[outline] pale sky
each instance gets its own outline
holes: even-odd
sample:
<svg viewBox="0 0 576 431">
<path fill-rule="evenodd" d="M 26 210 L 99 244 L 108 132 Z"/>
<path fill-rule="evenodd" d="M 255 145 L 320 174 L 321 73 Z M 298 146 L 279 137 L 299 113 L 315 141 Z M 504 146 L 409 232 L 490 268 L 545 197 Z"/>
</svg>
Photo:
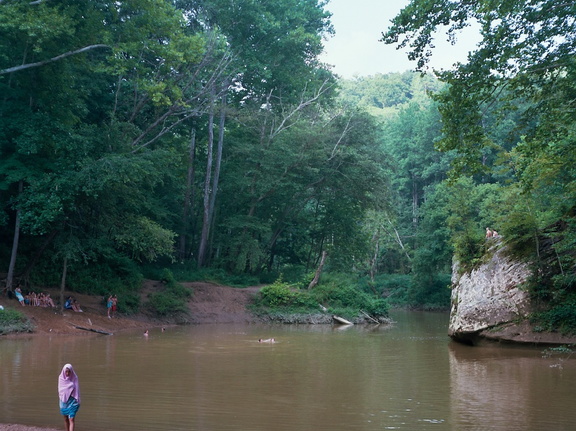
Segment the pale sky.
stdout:
<svg viewBox="0 0 576 431">
<path fill-rule="evenodd" d="M 347 79 L 357 76 L 367 76 L 380 73 L 401 72 L 414 69 L 417 63 L 408 61 L 406 51 L 398 51 L 395 46 L 385 44 L 379 41 L 382 32 L 386 31 L 395 15 L 410 2 L 408 0 L 331 0 L 326 7 L 332 14 L 331 20 L 336 33 L 330 40 L 324 42 L 325 52 L 321 57 L 322 61 L 334 66 L 333 71 L 340 76 Z M 448 69 L 457 61 L 465 61 L 468 51 L 474 48 L 478 39 L 472 30 L 467 34 L 463 34 L 458 37 L 459 41 L 455 47 L 446 42 L 445 34 L 440 34 L 435 42 L 436 48 L 433 53 L 430 65 L 437 69 L 443 68 Z"/>
</svg>

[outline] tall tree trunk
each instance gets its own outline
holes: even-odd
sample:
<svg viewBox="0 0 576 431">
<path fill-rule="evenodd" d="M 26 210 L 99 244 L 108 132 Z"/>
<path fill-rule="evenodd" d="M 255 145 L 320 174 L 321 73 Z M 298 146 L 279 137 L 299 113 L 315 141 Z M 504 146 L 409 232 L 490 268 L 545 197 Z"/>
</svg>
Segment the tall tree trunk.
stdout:
<svg viewBox="0 0 576 431">
<path fill-rule="evenodd" d="M 308 289 L 311 289 L 317 285 L 327 257 L 327 251 L 325 250 L 323 251 L 322 252 L 321 259 L 318 267 L 315 273 L 315 275 L 308 287 Z"/>
<path fill-rule="evenodd" d="M 64 293 L 66 284 L 67 270 L 67 262 L 68 258 L 66 257 L 64 258 L 63 267 L 60 290 L 60 309 L 63 314 L 64 311 Z"/>
<path fill-rule="evenodd" d="M 373 235 L 372 240 L 374 244 L 374 252 L 372 257 L 370 260 L 370 271 L 369 269 L 370 277 L 370 282 L 374 282 L 377 265 L 379 252 L 380 234 L 378 229 L 377 228 Z"/>
<path fill-rule="evenodd" d="M 418 213 L 419 199 L 418 182 L 416 176 L 412 174 L 412 222 L 414 229 L 417 229 L 418 223 Z"/>
<path fill-rule="evenodd" d="M 195 130 L 192 130 L 192 134 L 190 142 L 187 177 L 181 226 L 179 242 L 179 259 L 182 260 L 186 258 L 186 237 L 188 225 L 188 220 L 193 199 L 193 189 L 194 167 L 196 136 Z"/>
<path fill-rule="evenodd" d="M 214 123 L 214 98 L 212 98 L 208 124 L 208 138 L 207 159 L 206 172 L 204 186 L 203 211 L 203 218 L 201 235 L 198 253 L 198 261 L 197 263 L 199 268 L 203 267 L 205 262 L 205 257 L 210 226 L 210 192 L 213 156 L 214 133 L 213 129 Z M 212 89 L 212 96 L 214 96 L 214 89 Z"/>
<path fill-rule="evenodd" d="M 217 148 L 217 152 L 216 156 L 212 188 L 211 193 L 209 211 L 210 218 L 212 219 L 214 214 L 214 210 L 218 186 L 221 167 L 221 163 L 223 148 L 224 138 L 224 134 L 226 115 L 226 106 L 227 102 L 225 93 L 222 97 L 222 104 L 220 113 L 219 126 L 219 134 Z"/>
<path fill-rule="evenodd" d="M 20 227 L 20 210 L 18 207 L 16 213 L 15 227 L 13 239 L 13 243 L 10 261 L 8 271 L 6 283 L 6 287 L 8 291 L 13 291 L 13 285 L 14 273 L 17 255 L 19 243 Z M 23 180 L 20 180 L 18 188 L 18 193 L 20 197 L 23 190 Z"/>
</svg>

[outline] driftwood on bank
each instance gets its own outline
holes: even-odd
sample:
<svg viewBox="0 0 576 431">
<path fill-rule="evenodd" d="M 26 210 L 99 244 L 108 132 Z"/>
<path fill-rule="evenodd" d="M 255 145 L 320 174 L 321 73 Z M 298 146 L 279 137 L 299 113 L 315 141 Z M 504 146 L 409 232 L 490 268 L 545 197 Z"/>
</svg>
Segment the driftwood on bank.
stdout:
<svg viewBox="0 0 576 431">
<path fill-rule="evenodd" d="M 112 333 L 97 329 L 89 328 L 84 327 L 72 324 L 73 327 L 77 329 L 93 332 L 106 335 L 113 335 L 113 333 Z"/>
<path fill-rule="evenodd" d="M 370 320 L 375 323 L 377 324 L 381 323 L 380 322 L 371 316 L 367 313 L 362 310 L 359 311 Z"/>
<path fill-rule="evenodd" d="M 341 317 L 334 315 L 333 316 L 333 320 L 337 323 L 345 325 L 353 325 L 353 323 Z"/>
</svg>

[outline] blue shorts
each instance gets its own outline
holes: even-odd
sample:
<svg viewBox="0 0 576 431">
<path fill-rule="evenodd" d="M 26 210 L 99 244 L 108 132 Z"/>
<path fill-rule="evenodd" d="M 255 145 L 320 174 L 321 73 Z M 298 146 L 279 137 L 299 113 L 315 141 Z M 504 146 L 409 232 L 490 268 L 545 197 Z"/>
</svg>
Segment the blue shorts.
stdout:
<svg viewBox="0 0 576 431">
<path fill-rule="evenodd" d="M 67 416 L 70 418 L 74 418 L 80 406 L 78 402 L 73 396 L 69 397 L 68 401 L 64 403 L 64 402 L 60 401 L 60 411 L 62 415 Z"/>
</svg>

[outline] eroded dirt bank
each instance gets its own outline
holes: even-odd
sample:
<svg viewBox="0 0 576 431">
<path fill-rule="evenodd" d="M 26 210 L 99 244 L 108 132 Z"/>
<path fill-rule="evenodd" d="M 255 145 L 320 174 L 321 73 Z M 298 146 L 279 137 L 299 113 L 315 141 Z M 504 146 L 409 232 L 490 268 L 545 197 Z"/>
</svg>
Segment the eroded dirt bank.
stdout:
<svg viewBox="0 0 576 431">
<path fill-rule="evenodd" d="M 47 333 L 69 335 L 85 335 L 93 333 L 77 327 L 111 333 L 115 333 L 122 330 L 168 325 L 174 323 L 169 319 L 155 319 L 144 311 L 138 315 L 126 316 L 118 313 L 113 319 L 109 319 L 103 297 L 66 292 L 66 295 L 73 295 L 78 301 L 83 312 L 74 312 L 66 309 L 63 314 L 57 309 L 40 307 L 22 306 L 16 300 L 0 296 L 0 304 L 7 308 L 15 308 L 27 315 L 35 327 L 35 334 L 42 334 Z M 231 323 L 252 322 L 256 319 L 247 311 L 246 307 L 260 287 L 236 288 L 203 282 L 181 283 L 194 292 L 188 304 L 190 311 L 189 323 L 193 324 L 206 323 Z M 147 280 L 142 291 L 142 304 L 146 301 L 149 293 L 163 289 L 162 282 Z M 45 289 L 44 292 L 49 292 L 54 300 L 58 300 L 60 295 L 58 289 Z M 21 334 L 10 336 L 23 336 Z"/>
</svg>

